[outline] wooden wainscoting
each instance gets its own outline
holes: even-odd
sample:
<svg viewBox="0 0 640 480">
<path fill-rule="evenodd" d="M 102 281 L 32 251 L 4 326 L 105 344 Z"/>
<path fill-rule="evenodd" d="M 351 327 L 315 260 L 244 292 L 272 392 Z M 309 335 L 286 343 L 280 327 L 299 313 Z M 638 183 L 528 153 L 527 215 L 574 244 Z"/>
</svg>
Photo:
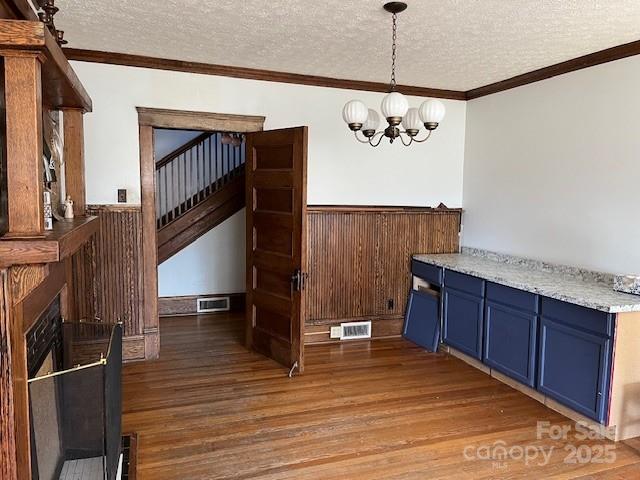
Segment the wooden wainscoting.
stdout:
<svg viewBox="0 0 640 480">
<path fill-rule="evenodd" d="M 400 335 L 410 282 L 410 256 L 415 253 L 450 253 L 459 251 L 459 232 L 462 212 L 458 209 L 446 209 L 384 207 L 308 206 L 308 279 L 306 289 L 306 310 L 305 343 L 329 342 L 329 327 L 347 321 L 372 320 L 372 334 L 375 338 Z"/>
<path fill-rule="evenodd" d="M 123 354 L 126 360 L 140 359 L 145 358 L 143 307 L 142 267 L 141 212 L 140 206 L 120 205 L 88 205 L 86 214 L 98 216 L 101 230 L 91 240 L 72 257 L 73 281 L 73 295 L 76 301 L 76 320 L 105 322 L 110 323 L 122 320 L 124 329 Z"/>
</svg>

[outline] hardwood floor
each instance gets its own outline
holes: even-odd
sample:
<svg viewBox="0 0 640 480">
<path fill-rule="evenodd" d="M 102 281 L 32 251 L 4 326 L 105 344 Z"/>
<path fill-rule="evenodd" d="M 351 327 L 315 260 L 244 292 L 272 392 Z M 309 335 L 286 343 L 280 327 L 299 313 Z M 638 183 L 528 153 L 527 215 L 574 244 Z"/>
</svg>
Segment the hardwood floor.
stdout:
<svg viewBox="0 0 640 480">
<path fill-rule="evenodd" d="M 289 380 L 281 366 L 245 349 L 242 344 L 243 314 L 162 318 L 161 323 L 161 350 L 159 360 L 128 364 L 124 370 L 124 431 L 138 432 L 138 479 L 441 479 L 513 479 L 517 478 L 608 479 L 640 479 L 640 441 L 617 443 L 601 440 L 579 440 L 574 429 L 566 439 L 536 438 L 536 421 L 547 421 L 556 426 L 573 426 L 568 419 L 453 357 L 442 354 L 429 354 L 401 339 L 306 347 L 306 374 Z M 506 459 L 482 459 L 497 447 L 504 446 L 508 454 Z M 595 459 L 585 463 L 564 463 L 574 447 L 578 453 L 573 459 Z M 529 452 L 528 463 L 519 453 Z M 550 456 L 545 465 L 542 452 Z"/>
</svg>

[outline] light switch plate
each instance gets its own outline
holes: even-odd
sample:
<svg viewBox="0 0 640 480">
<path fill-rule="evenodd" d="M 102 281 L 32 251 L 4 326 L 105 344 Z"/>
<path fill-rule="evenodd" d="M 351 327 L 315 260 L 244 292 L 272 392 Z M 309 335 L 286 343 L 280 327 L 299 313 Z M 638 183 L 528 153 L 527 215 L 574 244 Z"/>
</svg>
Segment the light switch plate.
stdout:
<svg viewBox="0 0 640 480">
<path fill-rule="evenodd" d="M 333 326 L 335 327 L 331 327 L 330 338 L 339 338 L 341 337 L 342 329 L 340 326 Z"/>
</svg>

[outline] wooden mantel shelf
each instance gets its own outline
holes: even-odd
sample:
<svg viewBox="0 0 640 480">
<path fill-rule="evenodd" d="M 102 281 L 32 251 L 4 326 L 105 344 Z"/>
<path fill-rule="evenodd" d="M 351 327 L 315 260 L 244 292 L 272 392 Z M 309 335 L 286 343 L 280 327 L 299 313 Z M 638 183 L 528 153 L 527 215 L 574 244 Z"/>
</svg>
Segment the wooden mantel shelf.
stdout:
<svg viewBox="0 0 640 480">
<path fill-rule="evenodd" d="M 43 103 L 52 109 L 71 108 L 76 108 L 86 112 L 92 112 L 92 100 L 82 85 L 56 40 L 45 25 L 38 21 L 12 20 L 0 20 L 0 50 L 22 50 L 41 51 L 45 58 L 42 68 L 42 89 Z"/>
<path fill-rule="evenodd" d="M 98 218 L 94 216 L 77 217 L 74 221 L 55 222 L 53 230 L 45 232 L 44 238 L 32 239 L 0 239 L 0 267 L 7 267 L 13 265 L 51 263 L 58 262 L 72 254 L 94 234 L 99 228 Z"/>
</svg>

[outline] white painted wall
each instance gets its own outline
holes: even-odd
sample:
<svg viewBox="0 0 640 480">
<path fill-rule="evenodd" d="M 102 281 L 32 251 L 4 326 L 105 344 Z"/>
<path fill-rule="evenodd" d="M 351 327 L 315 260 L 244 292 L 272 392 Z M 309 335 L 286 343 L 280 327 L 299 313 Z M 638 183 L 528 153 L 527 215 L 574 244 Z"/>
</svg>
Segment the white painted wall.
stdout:
<svg viewBox="0 0 640 480">
<path fill-rule="evenodd" d="M 85 138 L 87 201 L 93 204 L 116 203 L 117 188 L 127 188 L 129 203 L 140 203 L 138 131 L 136 106 L 266 116 L 265 129 L 272 129 L 303 125 L 309 125 L 308 171 L 308 204 L 338 204 L 434 206 L 441 202 L 453 207 L 461 207 L 466 105 L 459 101 L 445 101 L 447 117 L 429 142 L 407 148 L 399 144 L 385 144 L 376 149 L 357 143 L 341 119 L 342 105 L 351 98 L 358 98 L 377 110 L 383 94 L 248 80 L 90 63 L 72 62 L 74 68 L 93 100 L 94 112 L 85 116 Z M 236 241 L 235 235 L 240 233 L 239 224 L 230 219 L 231 225 L 226 231 L 235 241 L 211 232 L 160 267 L 160 295 L 175 295 L 242 291 L 245 265 L 237 265 L 238 278 L 227 278 L 228 284 L 223 284 L 222 277 L 230 275 L 227 267 L 216 259 L 244 259 L 244 240 Z M 195 258 L 204 259 L 209 274 L 194 282 L 185 274 Z M 410 98 L 410 103 L 417 107 L 423 99 Z"/>
<path fill-rule="evenodd" d="M 245 211 L 243 209 L 198 239 L 192 244 L 158 266 L 159 296 L 201 295 L 215 293 L 236 293 L 245 291 Z"/>
<path fill-rule="evenodd" d="M 575 72 L 468 102 L 464 175 L 464 222 L 463 241 L 465 245 L 612 272 L 640 272 L 640 133 L 638 115 L 640 111 L 640 57 L 636 56 Z"/>
<path fill-rule="evenodd" d="M 158 129 L 154 129 L 154 152 L 156 161 L 162 158 L 202 134 L 202 131 L 186 130 Z"/>
<path fill-rule="evenodd" d="M 79 62 L 71 63 L 93 100 L 94 112 L 85 116 L 87 202 L 96 204 L 116 202 L 118 188 L 129 188 L 129 202 L 139 203 L 139 159 L 137 115 L 135 106 L 228 113 L 266 115 L 265 130 L 303 125 L 309 125 L 308 171 L 308 203 L 313 204 L 365 204 L 427 206 L 443 202 L 450 206 L 460 206 L 462 201 L 462 172 L 464 157 L 465 101 L 445 101 L 447 117 L 429 142 L 409 148 L 385 144 L 376 149 L 356 142 L 341 118 L 342 105 L 351 98 L 359 98 L 376 110 L 384 94 L 239 79 L 128 67 Z M 417 107 L 422 99 L 410 98 L 411 104 Z"/>
</svg>

